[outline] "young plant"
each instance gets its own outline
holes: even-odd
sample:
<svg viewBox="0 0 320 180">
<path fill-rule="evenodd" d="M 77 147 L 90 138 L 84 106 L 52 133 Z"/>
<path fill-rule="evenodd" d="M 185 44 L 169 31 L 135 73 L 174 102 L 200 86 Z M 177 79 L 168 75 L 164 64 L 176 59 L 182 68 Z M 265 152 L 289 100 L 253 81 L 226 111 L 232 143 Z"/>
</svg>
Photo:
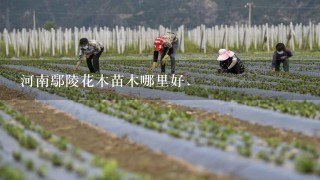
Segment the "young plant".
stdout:
<svg viewBox="0 0 320 180">
<path fill-rule="evenodd" d="M 57 154 L 52 154 L 51 157 L 52 164 L 55 166 L 61 166 L 63 163 L 63 158 Z"/>
<path fill-rule="evenodd" d="M 93 156 L 90 161 L 90 163 L 94 166 L 99 167 L 103 167 L 107 162 L 105 159 L 98 156 Z"/>
<path fill-rule="evenodd" d="M 275 148 L 279 146 L 280 144 L 280 140 L 279 140 L 275 138 L 269 138 L 267 141 L 268 145 L 273 148 Z"/>
<path fill-rule="evenodd" d="M 65 162 L 64 166 L 65 164 L 65 168 L 69 171 L 72 171 L 74 167 L 73 166 L 73 161 L 70 159 L 69 159 Z"/>
<path fill-rule="evenodd" d="M 61 138 L 60 138 L 56 144 L 56 145 L 59 149 L 63 151 L 67 150 L 67 140 L 63 137 Z"/>
<path fill-rule="evenodd" d="M 250 157 L 251 155 L 251 147 L 247 146 L 237 146 L 238 153 L 246 157 Z"/>
<path fill-rule="evenodd" d="M 77 157 L 78 158 L 82 157 L 81 156 L 80 150 L 76 147 L 73 146 L 71 150 L 73 156 Z"/>
<path fill-rule="evenodd" d="M 293 151 L 289 151 L 285 156 L 287 159 L 294 160 L 297 154 L 297 152 Z"/>
<path fill-rule="evenodd" d="M 278 156 L 276 156 L 274 160 L 274 161 L 276 164 L 277 165 L 282 165 L 284 162 L 284 157 L 280 155 Z"/>
<path fill-rule="evenodd" d="M 21 161 L 21 156 L 22 156 L 20 151 L 16 150 L 18 151 L 14 151 L 13 150 L 12 155 L 14 159 L 14 160 L 19 161 Z"/>
<path fill-rule="evenodd" d="M 105 179 L 120 180 L 122 176 L 117 170 L 117 166 L 118 166 L 116 161 L 112 160 L 109 160 L 103 167 L 102 174 L 100 176 L 101 179 Z"/>
<path fill-rule="evenodd" d="M 316 164 L 317 164 L 315 160 L 310 156 L 306 154 L 302 154 L 298 156 L 295 161 L 295 168 L 298 172 L 305 173 L 310 173 L 314 172 L 316 168 Z"/>
<path fill-rule="evenodd" d="M 27 169 L 32 171 L 33 169 L 34 171 L 34 162 L 30 159 L 28 159 L 24 161 L 24 164 Z"/>
<path fill-rule="evenodd" d="M 45 150 L 46 149 L 40 148 L 38 150 L 37 148 L 37 153 L 39 157 L 47 160 L 51 160 L 51 153 L 50 152 Z"/>
<path fill-rule="evenodd" d="M 86 171 L 84 167 L 80 165 L 76 167 L 75 166 L 75 170 L 78 176 L 85 176 L 86 175 Z"/>
<path fill-rule="evenodd" d="M 45 164 L 43 164 L 37 169 L 37 173 L 39 177 L 44 178 L 45 177 L 47 173 L 47 169 Z"/>
<path fill-rule="evenodd" d="M 0 165 L 0 179 L 7 180 L 21 180 L 23 179 L 21 174 L 20 171 L 9 166 L 4 166 Z"/>
<path fill-rule="evenodd" d="M 269 162 L 271 158 L 270 159 L 270 154 L 264 151 L 259 151 L 256 156 L 257 156 L 257 158 L 261 159 L 267 162 Z"/>
<path fill-rule="evenodd" d="M 22 146 L 28 149 L 29 149 L 33 150 L 37 148 L 38 144 L 36 140 L 30 136 L 26 136 L 22 135 L 19 137 L 19 141 Z"/>
<path fill-rule="evenodd" d="M 42 138 L 46 140 L 50 139 L 52 134 L 48 131 L 43 128 L 41 128 L 38 130 Z"/>
</svg>

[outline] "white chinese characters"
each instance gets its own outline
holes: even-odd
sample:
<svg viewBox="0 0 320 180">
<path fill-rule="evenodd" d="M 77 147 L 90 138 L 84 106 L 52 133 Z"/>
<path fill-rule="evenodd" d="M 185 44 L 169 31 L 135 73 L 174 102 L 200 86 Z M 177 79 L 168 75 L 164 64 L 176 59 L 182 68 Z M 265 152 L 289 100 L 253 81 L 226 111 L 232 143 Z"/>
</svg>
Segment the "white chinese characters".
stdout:
<svg viewBox="0 0 320 180">
<path fill-rule="evenodd" d="M 130 75 L 130 77 L 125 77 L 120 74 L 115 74 L 109 77 L 103 74 L 100 75 L 100 77 L 96 77 L 90 74 L 85 74 L 82 76 L 80 76 L 73 74 L 72 75 L 68 74 L 64 75 L 58 74 L 46 75 L 43 74 L 39 75 L 23 75 L 21 79 L 21 83 L 22 87 L 28 86 L 33 87 L 39 88 L 56 87 L 78 87 L 82 85 L 83 88 L 101 87 L 101 88 L 109 86 L 110 87 L 120 87 L 127 86 L 132 88 L 135 87 L 181 87 L 183 82 L 183 75 L 174 75 L 170 76 L 163 74 L 158 74 L 156 78 L 154 75 L 144 75 L 136 76 L 133 74 Z"/>
</svg>

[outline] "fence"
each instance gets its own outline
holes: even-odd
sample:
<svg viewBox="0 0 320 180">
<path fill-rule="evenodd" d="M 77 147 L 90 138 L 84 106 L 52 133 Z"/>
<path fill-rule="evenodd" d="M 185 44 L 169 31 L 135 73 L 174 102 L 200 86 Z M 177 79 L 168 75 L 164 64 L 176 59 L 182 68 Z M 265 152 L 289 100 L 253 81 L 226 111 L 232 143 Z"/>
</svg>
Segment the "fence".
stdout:
<svg viewBox="0 0 320 180">
<path fill-rule="evenodd" d="M 49 55 L 53 56 L 60 55 L 77 55 L 79 52 L 78 42 L 81 37 L 86 37 L 89 39 L 97 39 L 103 43 L 107 51 L 112 51 L 121 54 L 128 52 L 133 52 L 142 53 L 146 51 L 151 51 L 153 47 L 153 41 L 158 35 L 171 30 L 162 26 L 157 29 L 147 28 L 139 25 L 137 28 L 120 27 L 116 26 L 115 28 L 102 27 L 88 28 L 62 28 L 47 30 L 41 28 L 37 29 L 29 29 L 13 30 L 9 33 L 5 28 L 0 35 L 0 54 L 7 56 L 36 56 Z M 257 50 L 263 50 L 268 51 L 272 50 L 277 42 L 284 42 L 287 46 L 293 50 L 298 49 L 304 49 L 311 50 L 320 48 L 320 23 L 315 25 L 311 23 L 307 25 L 298 24 L 294 25 L 292 23 L 288 25 L 281 24 L 276 26 L 267 24 L 263 25 L 249 27 L 244 25 L 228 26 L 223 25 L 219 26 L 208 27 L 201 25 L 193 29 L 188 30 L 182 25 L 176 31 L 180 41 L 180 52 L 188 51 L 185 47 L 185 37 L 189 43 L 196 45 L 198 51 L 206 53 L 208 49 L 215 50 L 220 48 L 244 50 L 244 51 Z"/>
<path fill-rule="evenodd" d="M 281 24 L 276 26 L 267 24 L 258 26 L 254 26 L 250 27 L 244 25 L 228 26 L 216 26 L 207 28 L 203 25 L 197 27 L 187 32 L 187 38 L 191 41 L 199 46 L 199 51 L 205 52 L 209 47 L 213 49 L 225 48 L 228 49 L 236 49 L 248 51 L 251 50 L 264 50 L 269 51 L 274 49 L 276 43 L 281 42 L 285 43 L 287 47 L 291 48 L 293 50 L 299 49 L 302 50 L 312 50 L 320 48 L 320 23 L 316 25 L 311 23 L 307 25 L 298 24 L 294 25 L 291 22 L 289 25 L 285 25 Z"/>
</svg>

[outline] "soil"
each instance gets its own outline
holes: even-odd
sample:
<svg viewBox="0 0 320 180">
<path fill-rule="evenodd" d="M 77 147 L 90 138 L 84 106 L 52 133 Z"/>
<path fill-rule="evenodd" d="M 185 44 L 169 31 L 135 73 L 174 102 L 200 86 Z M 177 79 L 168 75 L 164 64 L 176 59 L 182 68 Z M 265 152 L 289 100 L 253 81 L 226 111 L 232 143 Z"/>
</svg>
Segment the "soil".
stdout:
<svg viewBox="0 0 320 180">
<path fill-rule="evenodd" d="M 31 118 L 32 121 L 48 130 L 56 135 L 65 137 L 74 145 L 93 154 L 101 156 L 107 159 L 115 159 L 121 168 L 130 171 L 143 174 L 152 179 L 232 179 L 229 177 L 224 177 L 215 175 L 184 161 L 184 160 L 169 156 L 160 152 L 155 152 L 144 146 L 135 143 L 123 137 L 118 137 L 114 134 L 98 128 L 92 125 L 78 121 L 73 117 L 67 113 L 56 109 L 50 106 L 38 102 L 28 95 L 18 91 L 10 89 L 5 86 L 0 86 L 0 99 L 3 100 L 14 109 Z"/>
</svg>

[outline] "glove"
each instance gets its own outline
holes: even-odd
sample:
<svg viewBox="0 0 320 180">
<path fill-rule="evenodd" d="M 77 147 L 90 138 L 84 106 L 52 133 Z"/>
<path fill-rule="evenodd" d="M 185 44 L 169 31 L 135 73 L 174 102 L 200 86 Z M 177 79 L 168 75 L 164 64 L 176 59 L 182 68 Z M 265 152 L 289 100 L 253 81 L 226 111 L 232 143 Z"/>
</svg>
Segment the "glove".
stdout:
<svg viewBox="0 0 320 180">
<path fill-rule="evenodd" d="M 148 71 L 150 72 L 148 73 L 153 72 L 153 71 L 157 66 L 158 68 L 158 63 L 157 62 L 153 62 L 151 66 Z"/>
<path fill-rule="evenodd" d="M 167 53 L 161 61 L 161 64 L 164 65 L 168 57 L 168 55 Z"/>
<path fill-rule="evenodd" d="M 76 74 L 78 70 L 79 69 L 75 67 L 74 70 L 74 74 Z"/>
</svg>

